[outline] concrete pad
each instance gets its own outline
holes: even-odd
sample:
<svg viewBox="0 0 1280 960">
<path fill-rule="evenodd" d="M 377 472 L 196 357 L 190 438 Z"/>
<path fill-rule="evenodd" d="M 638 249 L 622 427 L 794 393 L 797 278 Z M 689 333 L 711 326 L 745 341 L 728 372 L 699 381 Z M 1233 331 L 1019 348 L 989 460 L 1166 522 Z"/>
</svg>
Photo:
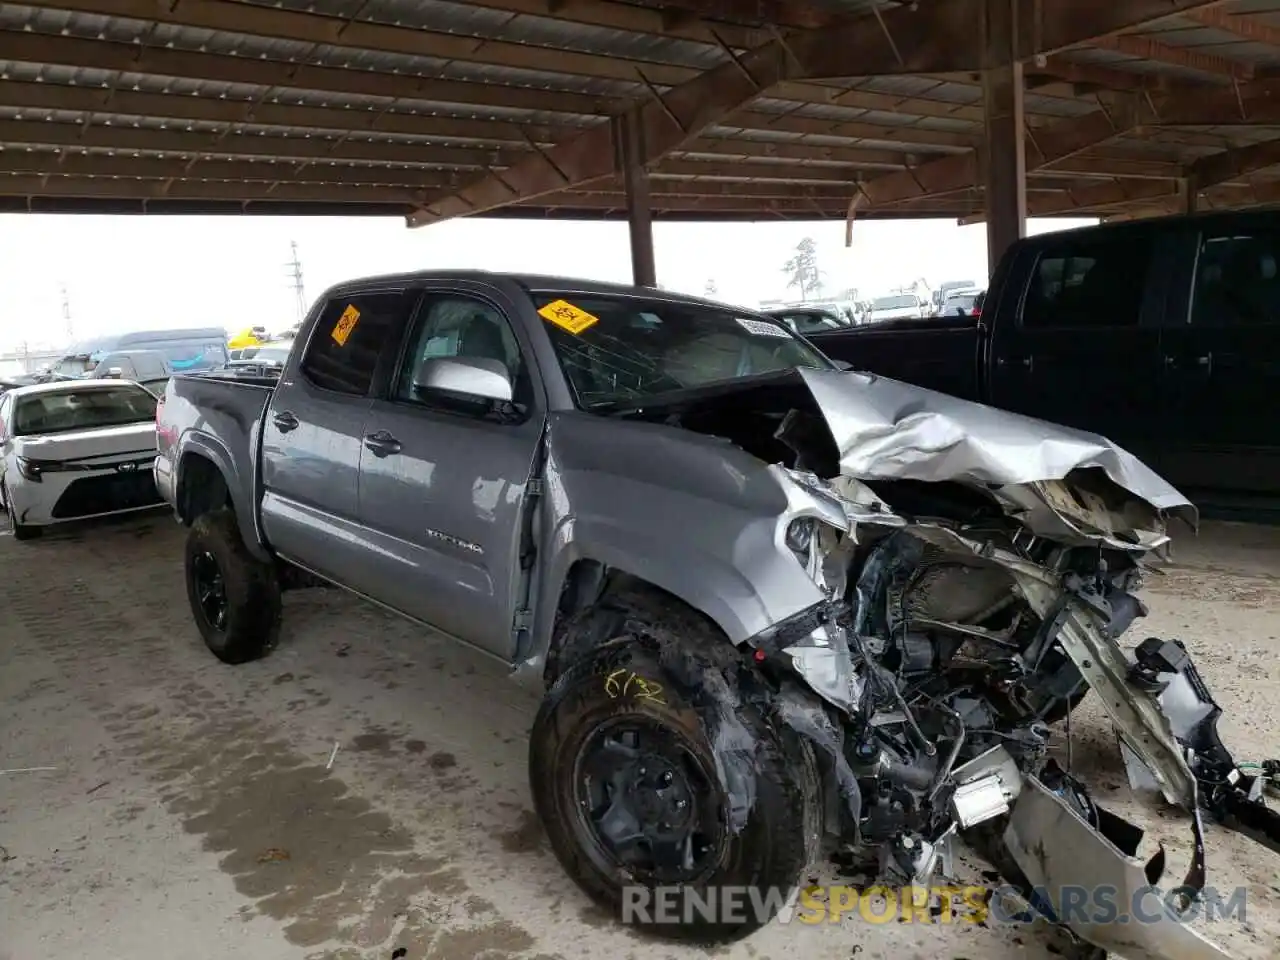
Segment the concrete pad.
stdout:
<svg viewBox="0 0 1280 960">
<path fill-rule="evenodd" d="M 740 944 L 710 952 L 647 940 L 599 915 L 559 869 L 531 812 L 525 763 L 526 736 L 537 700 L 510 680 L 504 667 L 332 590 L 289 594 L 281 645 L 268 659 L 233 669 L 207 653 L 190 619 L 181 574 L 182 530 L 162 516 L 51 534 L 26 544 L 0 534 L 0 769 L 51 767 L 55 770 L 0 774 L 0 960 L 41 960 L 52 956 L 131 960 L 187 956 L 210 960 L 385 960 L 403 948 L 405 960 L 575 960 L 593 957 L 676 960 L 701 956 L 825 960 L 1051 957 L 1053 949 L 1040 933 L 1021 926 L 869 922 L 854 915 L 833 924 L 774 924 Z M 1176 566 L 1146 590 L 1153 614 L 1132 633 L 1180 636 L 1191 646 L 1227 712 L 1223 734 L 1241 759 L 1280 755 L 1273 709 L 1280 682 L 1280 532 L 1221 524 L 1179 550 Z M 1280 858 L 1213 828 L 1210 837 L 1210 882 L 1249 884 L 1247 923 L 1217 924 L 1211 932 L 1247 959 L 1273 957 L 1280 938 Z M 1072 721 L 1072 757 L 1107 800 L 1170 838 L 1171 874 L 1178 876 L 1188 837 L 1182 819 L 1152 812 L 1129 797 L 1108 730 L 1090 701 Z M 963 856 L 960 871 L 979 882 L 985 865 Z M 814 882 L 840 882 L 837 867 L 814 871 Z"/>
</svg>

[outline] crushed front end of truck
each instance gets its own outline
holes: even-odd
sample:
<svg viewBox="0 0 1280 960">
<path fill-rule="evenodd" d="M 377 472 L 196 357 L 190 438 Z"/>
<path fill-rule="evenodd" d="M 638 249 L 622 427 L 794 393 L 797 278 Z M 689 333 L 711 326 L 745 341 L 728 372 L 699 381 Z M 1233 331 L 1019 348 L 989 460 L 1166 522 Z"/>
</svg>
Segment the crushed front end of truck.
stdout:
<svg viewBox="0 0 1280 960">
<path fill-rule="evenodd" d="M 747 640 L 756 664 L 779 679 L 769 698 L 775 719 L 808 740 L 821 764 L 828 840 L 872 864 L 882 883 L 925 886 L 947 867 L 954 838 L 973 840 L 1026 895 L 1030 908 L 1070 929 L 1079 941 L 1134 958 L 1196 960 L 1229 956 L 1183 920 L 1207 884 L 1202 819 L 1206 815 L 1280 853 L 1280 816 L 1265 800 L 1266 775 L 1242 770 L 1216 735 L 1219 709 L 1182 642 L 1148 639 L 1127 651 L 1117 641 L 1146 610 L 1137 595 L 1147 564 L 1168 548 L 1170 518 L 1196 525 L 1195 508 L 1142 463 L 1103 439 L 862 374 L 801 371 L 808 398 L 779 413 L 775 438 L 795 451 L 792 462 L 768 467 L 788 490 L 792 508 L 779 522 L 778 545 L 806 569 L 815 587 L 813 602 Z M 1090 688 L 1106 709 L 1134 788 L 1149 787 L 1186 812 L 1193 854 L 1188 875 L 1162 890 L 1163 850 L 1147 863 L 1137 857 L 1142 830 L 1096 805 L 1078 776 L 1048 758 L 1051 724 L 1065 719 Z M 1104 922 L 1068 908 L 1072 890 L 1108 888 L 1123 900 L 1148 890 L 1173 908 L 1143 922 Z"/>
</svg>

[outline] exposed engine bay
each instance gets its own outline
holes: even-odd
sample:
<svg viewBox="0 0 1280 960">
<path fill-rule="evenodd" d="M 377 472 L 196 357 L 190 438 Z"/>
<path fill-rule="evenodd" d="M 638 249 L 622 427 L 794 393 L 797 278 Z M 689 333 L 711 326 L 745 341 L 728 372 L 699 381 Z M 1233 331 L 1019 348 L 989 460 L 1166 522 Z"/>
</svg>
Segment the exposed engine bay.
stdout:
<svg viewBox="0 0 1280 960">
<path fill-rule="evenodd" d="M 1197 523 L 1194 508 L 1139 462 L 1101 439 L 945 397 L 922 407 L 918 390 L 875 377 L 807 371 L 616 412 L 617 416 L 655 422 L 721 438 L 751 453 L 812 499 L 813 507 L 788 521 L 782 539 L 822 592 L 823 599 L 748 641 L 756 660 L 777 678 L 774 715 L 813 743 L 823 777 L 826 833 L 834 844 L 871 862 L 883 883 L 925 885 L 948 869 L 951 839 L 962 835 L 984 853 L 1042 914 L 1057 921 L 1061 889 L 1074 884 L 1110 885 L 1122 891 L 1157 882 L 1164 864 L 1134 859 L 1141 830 L 1098 807 L 1072 771 L 1047 758 L 1052 725 L 1065 721 L 1091 688 L 1109 711 L 1132 786 L 1153 790 L 1189 814 L 1194 852 L 1191 871 L 1172 885 L 1189 907 L 1206 884 L 1201 811 L 1280 853 L 1280 813 L 1265 804 L 1263 779 L 1241 771 L 1216 735 L 1219 710 L 1182 643 L 1149 638 L 1127 653 L 1116 642 L 1147 611 L 1137 595 L 1147 565 L 1167 547 L 1169 519 Z M 1132 958 L 1216 958 L 1229 956 L 1186 924 L 1095 925 L 1067 920 L 1079 941 Z M 1080 850 L 1094 850 L 1082 875 Z"/>
</svg>

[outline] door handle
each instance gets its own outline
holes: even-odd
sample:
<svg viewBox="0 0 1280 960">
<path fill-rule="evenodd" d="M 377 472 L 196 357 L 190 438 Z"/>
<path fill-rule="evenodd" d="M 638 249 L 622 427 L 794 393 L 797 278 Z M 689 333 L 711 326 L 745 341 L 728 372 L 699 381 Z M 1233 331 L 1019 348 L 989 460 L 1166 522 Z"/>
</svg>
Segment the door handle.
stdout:
<svg viewBox="0 0 1280 960">
<path fill-rule="evenodd" d="M 301 424 L 295 415 L 288 411 L 284 411 L 274 414 L 272 419 L 275 426 L 283 433 L 287 433 L 295 429 Z"/>
<path fill-rule="evenodd" d="M 386 431 L 377 431 L 364 437 L 364 446 L 377 457 L 384 457 L 394 454 L 398 454 L 401 450 L 401 444 L 396 438 Z"/>
<path fill-rule="evenodd" d="M 1033 372 L 1034 360 L 1033 356 L 1029 355 L 1027 356 L 1011 358 L 1002 356 L 996 357 L 996 365 L 999 367 L 1004 367 L 1008 365 L 1019 365 L 1025 368 L 1027 372 Z"/>
<path fill-rule="evenodd" d="M 1194 368 L 1193 372 L 1207 376 L 1211 375 L 1213 366 L 1213 354 L 1209 353 L 1194 358 L 1188 366 Z M 1164 355 L 1163 360 L 1166 370 L 1177 371 L 1181 369 L 1177 357 L 1170 355 Z"/>
</svg>

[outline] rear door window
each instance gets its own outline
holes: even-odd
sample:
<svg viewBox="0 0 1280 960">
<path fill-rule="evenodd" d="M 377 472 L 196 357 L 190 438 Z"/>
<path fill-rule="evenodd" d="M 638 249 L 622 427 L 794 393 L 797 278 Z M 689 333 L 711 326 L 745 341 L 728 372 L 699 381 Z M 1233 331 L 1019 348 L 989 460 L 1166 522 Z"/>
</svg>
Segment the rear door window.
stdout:
<svg viewBox="0 0 1280 960">
<path fill-rule="evenodd" d="M 369 392 L 380 357 L 394 337 L 396 342 L 407 324 L 414 300 L 413 294 L 403 291 L 372 293 L 360 293 L 328 300 L 312 332 L 300 365 L 303 377 L 322 389 L 354 396 L 365 396 Z"/>
<path fill-rule="evenodd" d="M 1135 327 L 1139 325 L 1152 251 L 1151 239 L 1137 236 L 1112 236 L 1071 241 L 1047 246 L 1039 256 L 1025 294 L 1021 324 L 1028 329 Z"/>
<path fill-rule="evenodd" d="M 1189 321 L 1194 326 L 1234 327 L 1280 325 L 1280 232 L 1248 230 L 1205 233 L 1200 241 Z"/>
</svg>

